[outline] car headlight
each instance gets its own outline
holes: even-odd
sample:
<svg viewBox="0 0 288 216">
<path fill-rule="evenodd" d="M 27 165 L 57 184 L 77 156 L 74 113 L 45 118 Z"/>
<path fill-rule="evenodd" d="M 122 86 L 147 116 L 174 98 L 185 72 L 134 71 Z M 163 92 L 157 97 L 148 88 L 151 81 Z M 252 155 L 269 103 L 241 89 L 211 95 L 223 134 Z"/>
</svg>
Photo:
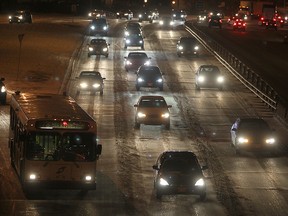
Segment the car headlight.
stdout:
<svg viewBox="0 0 288 216">
<path fill-rule="evenodd" d="M 88 16 L 91 17 L 92 15 L 92 13 L 88 13 Z"/>
<path fill-rule="evenodd" d="M 90 26 L 90 29 L 95 30 L 95 26 Z"/>
<path fill-rule="evenodd" d="M 119 12 L 116 13 L 119 17 L 120 13 Z"/>
<path fill-rule="evenodd" d="M 247 138 L 243 137 L 239 137 L 238 139 L 238 143 L 241 144 L 248 143 L 249 141 Z"/>
<path fill-rule="evenodd" d="M 144 82 L 144 79 L 140 77 L 138 78 L 138 82 Z"/>
<path fill-rule="evenodd" d="M 184 47 L 180 45 L 178 48 L 179 50 L 183 50 Z"/>
<path fill-rule="evenodd" d="M 159 184 L 162 186 L 168 186 L 169 184 L 165 179 L 161 178 L 159 180 Z"/>
<path fill-rule="evenodd" d="M 6 92 L 6 88 L 7 87 L 3 86 L 1 88 L 1 93 L 2 93 Z"/>
<path fill-rule="evenodd" d="M 275 139 L 273 138 L 269 138 L 264 141 L 268 144 L 274 144 L 275 143 Z"/>
<path fill-rule="evenodd" d="M 173 17 L 176 17 L 176 14 L 173 14 Z"/>
<path fill-rule="evenodd" d="M 195 46 L 194 49 L 195 50 L 199 50 L 199 46 Z"/>
<path fill-rule="evenodd" d="M 7 17 L 10 19 L 12 19 L 12 16 Z"/>
<path fill-rule="evenodd" d="M 224 81 L 224 77 L 220 76 L 217 78 L 217 82 L 219 83 L 223 83 Z"/>
<path fill-rule="evenodd" d="M 161 115 L 163 118 L 169 118 L 170 114 L 167 112 Z"/>
<path fill-rule="evenodd" d="M 124 36 L 129 36 L 129 32 L 127 31 L 126 30 L 124 34 L 126 35 Z"/>
<path fill-rule="evenodd" d="M 29 176 L 29 180 L 34 180 L 32 181 L 39 179 L 39 176 L 35 173 L 30 173 Z"/>
<path fill-rule="evenodd" d="M 19 19 L 21 19 L 22 21 L 23 17 L 22 14 L 21 16 L 20 14 Z"/>
<path fill-rule="evenodd" d="M 89 85 L 85 82 L 81 83 L 80 82 L 80 87 L 83 88 L 87 88 L 88 86 Z"/>
<path fill-rule="evenodd" d="M 146 114 L 141 112 L 138 112 L 137 114 L 138 118 L 145 118 L 146 116 Z"/>
<path fill-rule="evenodd" d="M 142 44 L 143 42 L 143 40 L 140 40 L 139 43 Z"/>
<path fill-rule="evenodd" d="M 165 24 L 164 23 L 162 20 L 158 23 L 161 25 Z"/>
<path fill-rule="evenodd" d="M 104 49 L 103 47 L 103 52 L 107 52 L 108 50 L 108 48 L 106 46 Z"/>
<path fill-rule="evenodd" d="M 100 84 L 98 83 L 96 83 L 92 85 L 94 88 L 99 88 L 100 86 Z"/>
<path fill-rule="evenodd" d="M 199 82 L 204 82 L 205 81 L 205 77 L 203 76 L 199 76 L 198 79 Z"/>
<path fill-rule="evenodd" d="M 128 39 L 127 39 L 124 41 L 128 44 L 130 44 L 131 41 Z"/>
<path fill-rule="evenodd" d="M 170 21 L 170 25 L 174 25 L 174 22 L 172 21 Z"/>
<path fill-rule="evenodd" d="M 162 83 L 164 81 L 162 80 L 164 79 L 161 78 L 157 79 L 158 84 L 159 83 Z"/>
<path fill-rule="evenodd" d="M 108 28 L 109 27 L 105 26 L 104 25 L 103 30 L 107 30 Z"/>
<path fill-rule="evenodd" d="M 146 65 L 150 65 L 152 63 L 149 61 L 147 61 L 143 64 Z"/>
<path fill-rule="evenodd" d="M 128 60 L 124 63 L 127 65 L 132 65 L 132 62 Z"/>
<path fill-rule="evenodd" d="M 93 47 L 89 47 L 89 49 L 88 47 L 89 51 L 93 51 L 94 50 Z"/>
<path fill-rule="evenodd" d="M 201 186 L 199 187 L 205 186 L 205 182 L 203 178 L 201 178 L 198 180 L 197 181 L 195 184 L 195 186 Z"/>
<path fill-rule="evenodd" d="M 90 182 L 92 180 L 92 176 L 90 175 L 86 175 L 85 177 L 85 181 Z"/>
<path fill-rule="evenodd" d="M 140 15 L 137 17 L 142 18 L 142 14 L 138 14 Z"/>
</svg>

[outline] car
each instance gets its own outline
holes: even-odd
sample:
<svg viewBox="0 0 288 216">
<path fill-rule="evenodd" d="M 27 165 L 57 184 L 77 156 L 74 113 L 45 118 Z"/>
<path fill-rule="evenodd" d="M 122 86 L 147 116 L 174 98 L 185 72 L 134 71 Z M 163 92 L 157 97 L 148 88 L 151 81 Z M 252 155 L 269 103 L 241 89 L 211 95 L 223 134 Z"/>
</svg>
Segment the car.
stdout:
<svg viewBox="0 0 288 216">
<path fill-rule="evenodd" d="M 234 23 L 233 24 L 233 31 L 238 30 L 242 31 L 246 31 L 246 22 L 244 20 L 240 19 L 236 19 Z"/>
<path fill-rule="evenodd" d="M 244 117 L 242 118 L 237 118 L 233 124 L 230 131 L 231 135 L 231 143 L 235 150 L 235 154 L 239 154 L 243 151 L 250 151 L 254 152 L 261 151 L 267 151 L 273 154 L 277 152 L 277 143 L 275 135 L 275 132 L 264 119 L 256 117 Z"/>
<path fill-rule="evenodd" d="M 107 58 L 109 54 L 109 45 L 111 45 L 107 43 L 105 39 L 99 38 L 95 38 L 97 39 L 91 39 L 90 43 L 88 45 L 88 57 L 90 57 L 92 55 L 103 55 Z"/>
<path fill-rule="evenodd" d="M 133 16 L 133 12 L 130 10 L 121 10 L 117 12 L 116 11 L 116 15 L 117 19 L 121 19 L 124 18 L 128 20 L 132 20 Z"/>
<path fill-rule="evenodd" d="M 137 70 L 140 66 L 145 65 L 150 65 L 150 60 L 151 58 L 147 56 L 148 55 L 144 52 L 129 52 L 128 56 L 124 57 L 124 61 L 125 69 L 127 72 L 133 70 Z"/>
<path fill-rule="evenodd" d="M 153 17 L 151 11 L 142 11 L 144 12 L 140 12 L 138 16 L 138 21 L 141 22 L 145 21 L 149 21 L 149 23 L 152 23 L 153 21 Z"/>
<path fill-rule="evenodd" d="M 92 20 L 89 26 L 90 34 L 91 36 L 94 35 L 100 34 L 101 35 L 107 36 L 108 34 L 108 30 L 109 26 L 107 21 L 106 18 L 97 18 Z"/>
<path fill-rule="evenodd" d="M 137 28 L 142 29 L 142 27 L 140 23 L 135 21 L 130 21 L 126 23 L 126 27 L 124 28 Z"/>
<path fill-rule="evenodd" d="M 158 20 L 159 18 L 159 12 L 157 8 L 155 8 L 150 11 L 152 19 L 152 22 L 154 20 Z"/>
<path fill-rule="evenodd" d="M 190 195 L 190 194 L 199 196 L 200 200 L 205 200 L 206 196 L 206 187 L 205 178 L 203 172 L 204 170 L 208 169 L 207 165 L 201 166 L 197 157 L 196 154 L 191 151 L 181 150 L 182 151 L 174 150 L 164 152 L 159 155 L 156 162 L 152 167 L 154 170 L 154 191 L 157 199 L 161 199 L 163 195 L 167 195 L 184 194 Z"/>
<path fill-rule="evenodd" d="M 163 91 L 163 79 L 162 75 L 163 75 L 159 67 L 152 65 L 154 66 L 148 65 L 150 66 L 143 65 L 139 67 L 136 73 L 136 90 L 138 91 L 142 88 L 140 87 L 155 88 L 159 88 L 160 91 Z"/>
<path fill-rule="evenodd" d="M 174 27 L 175 22 L 174 21 L 172 17 L 170 16 L 164 16 L 160 18 L 159 19 L 159 24 L 161 28 L 169 28 Z"/>
<path fill-rule="evenodd" d="M 202 65 L 197 69 L 195 77 L 196 81 L 195 83 L 196 87 L 196 90 L 200 90 L 202 88 L 218 88 L 219 90 L 223 90 L 224 78 L 220 71 L 218 67 L 214 65 Z"/>
<path fill-rule="evenodd" d="M 135 109 L 135 129 L 139 129 L 141 125 L 141 124 L 148 125 L 164 125 L 166 129 L 170 129 L 170 115 L 169 108 L 173 107 L 172 106 L 167 104 L 164 98 L 164 97 L 156 95 L 147 95 L 145 96 L 141 96 L 138 100 L 138 102 L 134 105 Z"/>
<path fill-rule="evenodd" d="M 208 16 L 207 12 L 200 12 L 197 16 L 197 21 L 198 23 L 202 23 L 207 21 Z"/>
<path fill-rule="evenodd" d="M 4 105 L 6 104 L 7 96 L 7 90 L 4 83 L 5 79 L 6 78 L 1 78 L 0 81 L 0 102 L 3 106 Z"/>
<path fill-rule="evenodd" d="M 126 26 L 124 30 L 124 35 L 127 36 L 131 35 L 132 34 L 138 34 L 143 35 L 142 30 L 141 28 L 134 26 Z"/>
<path fill-rule="evenodd" d="M 31 25 L 32 21 L 32 15 L 30 11 L 24 10 L 17 10 L 19 11 L 15 11 L 11 16 L 10 14 L 8 18 L 9 20 L 10 25 L 12 23 L 30 23 Z"/>
<path fill-rule="evenodd" d="M 277 32 L 278 26 L 277 28 L 277 23 L 276 19 L 270 19 L 266 21 L 265 24 L 266 29 L 271 29 L 271 28 L 276 30 Z"/>
<path fill-rule="evenodd" d="M 89 91 L 93 94 L 97 93 L 95 92 L 100 92 L 100 95 L 103 95 L 104 85 L 104 84 L 103 80 L 107 79 L 102 77 L 100 72 L 96 71 L 82 71 L 78 77 L 76 77 L 77 83 L 77 87 L 76 94 L 79 95 L 81 91 Z"/>
<path fill-rule="evenodd" d="M 283 28 L 285 23 L 285 18 L 284 17 L 286 16 L 284 16 L 279 13 L 277 14 L 275 14 L 274 18 L 281 28 Z"/>
<path fill-rule="evenodd" d="M 93 20 L 91 19 L 101 18 L 105 18 L 106 16 L 106 12 L 102 10 L 96 9 L 94 9 L 88 12 L 88 19 L 89 19 Z"/>
<path fill-rule="evenodd" d="M 199 56 L 199 53 L 200 47 L 199 43 L 195 37 L 189 36 L 183 36 L 182 38 L 181 36 L 177 43 L 177 56 L 180 57 L 184 55 L 192 55 Z"/>
<path fill-rule="evenodd" d="M 221 17 L 217 16 L 218 15 L 214 15 L 210 17 L 208 21 L 208 24 L 209 28 L 214 27 L 219 27 L 221 30 L 222 26 L 222 21 Z"/>
<path fill-rule="evenodd" d="M 129 47 L 141 47 L 142 50 L 144 50 L 144 40 L 142 34 L 138 33 L 140 34 L 132 34 L 125 36 L 124 41 L 124 49 L 127 49 Z"/>
<path fill-rule="evenodd" d="M 174 21 L 175 20 L 186 21 L 187 15 L 187 13 L 183 10 L 173 10 L 171 15 Z"/>
</svg>

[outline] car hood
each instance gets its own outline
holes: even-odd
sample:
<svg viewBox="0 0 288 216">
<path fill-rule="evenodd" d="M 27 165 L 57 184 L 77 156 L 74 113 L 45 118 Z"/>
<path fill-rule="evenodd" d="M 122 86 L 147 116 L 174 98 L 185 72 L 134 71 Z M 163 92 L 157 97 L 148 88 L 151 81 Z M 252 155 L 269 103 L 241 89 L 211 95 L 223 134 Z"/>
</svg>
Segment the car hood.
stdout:
<svg viewBox="0 0 288 216">
<path fill-rule="evenodd" d="M 203 176 L 202 172 L 196 171 L 187 172 L 175 171 L 166 171 L 164 172 L 160 172 L 159 177 L 160 177 L 166 180 L 170 184 L 176 184 L 191 185 L 191 183 L 194 184 L 201 178 L 203 178 Z"/>
<path fill-rule="evenodd" d="M 162 113 L 169 112 L 168 108 L 164 107 L 159 108 L 161 107 L 138 107 L 137 112 L 141 112 L 156 113 Z"/>
</svg>

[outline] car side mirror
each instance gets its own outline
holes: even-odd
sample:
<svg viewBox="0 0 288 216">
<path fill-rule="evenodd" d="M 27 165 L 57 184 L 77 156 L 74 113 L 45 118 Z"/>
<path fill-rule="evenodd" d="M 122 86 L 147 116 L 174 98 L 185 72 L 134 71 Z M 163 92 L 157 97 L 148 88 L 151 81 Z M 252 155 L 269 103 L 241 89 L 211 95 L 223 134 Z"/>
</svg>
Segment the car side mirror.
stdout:
<svg viewBox="0 0 288 216">
<path fill-rule="evenodd" d="M 127 57 L 124 57 L 124 59 L 127 59 Z"/>
<path fill-rule="evenodd" d="M 232 132 L 233 130 L 234 132 L 238 130 L 236 128 L 232 128 Z"/>
<path fill-rule="evenodd" d="M 138 104 L 135 104 L 134 107 L 138 107 Z"/>
<path fill-rule="evenodd" d="M 107 78 L 102 78 L 102 80 L 105 80 Z"/>
<path fill-rule="evenodd" d="M 157 165 L 153 165 L 152 168 L 155 170 L 159 170 L 159 167 Z"/>
<path fill-rule="evenodd" d="M 167 108 L 172 108 L 172 105 L 167 105 Z"/>
</svg>

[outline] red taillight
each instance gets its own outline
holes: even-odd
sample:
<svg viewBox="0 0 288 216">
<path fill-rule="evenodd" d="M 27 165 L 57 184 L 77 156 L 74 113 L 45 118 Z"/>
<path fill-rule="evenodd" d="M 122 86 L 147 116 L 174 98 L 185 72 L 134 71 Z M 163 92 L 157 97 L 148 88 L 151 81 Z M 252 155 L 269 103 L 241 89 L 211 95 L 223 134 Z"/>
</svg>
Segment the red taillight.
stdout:
<svg viewBox="0 0 288 216">
<path fill-rule="evenodd" d="M 62 124 L 65 128 L 66 127 L 68 126 L 68 122 L 64 121 L 63 120 Z"/>
<path fill-rule="evenodd" d="M 262 16 L 261 18 L 262 22 L 264 19 Z"/>
</svg>

